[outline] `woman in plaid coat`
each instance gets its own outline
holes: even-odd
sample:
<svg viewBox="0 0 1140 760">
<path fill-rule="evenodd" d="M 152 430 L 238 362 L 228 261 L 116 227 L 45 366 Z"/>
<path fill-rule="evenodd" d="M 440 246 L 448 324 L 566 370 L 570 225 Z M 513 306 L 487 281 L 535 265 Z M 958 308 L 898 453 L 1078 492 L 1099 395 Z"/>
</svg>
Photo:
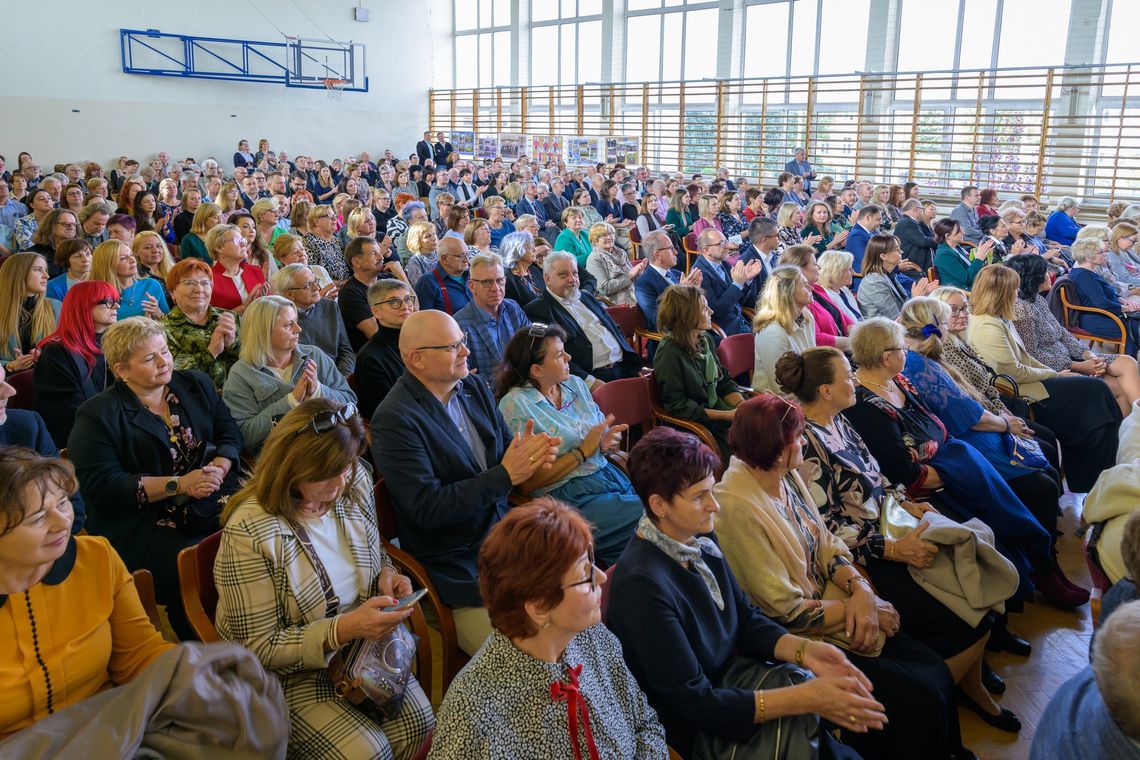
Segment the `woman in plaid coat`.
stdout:
<svg viewBox="0 0 1140 760">
<path fill-rule="evenodd" d="M 411 609 L 395 612 L 381 611 L 412 590 L 410 580 L 396 571 L 381 547 L 369 473 L 358 458 L 365 444 L 366 425 L 354 405 L 313 398 L 290 410 L 269 435 L 250 481 L 230 499 L 222 519 L 224 529 L 215 566 L 215 579 L 219 594 L 216 623 L 220 636 L 247 646 L 281 681 L 290 713 L 289 757 L 303 758 L 411 758 L 435 723 L 429 700 L 415 678 L 411 678 L 397 717 L 379 722 L 335 694 L 325 667 L 336 650 L 356 638 L 380 639 L 410 615 Z"/>
</svg>

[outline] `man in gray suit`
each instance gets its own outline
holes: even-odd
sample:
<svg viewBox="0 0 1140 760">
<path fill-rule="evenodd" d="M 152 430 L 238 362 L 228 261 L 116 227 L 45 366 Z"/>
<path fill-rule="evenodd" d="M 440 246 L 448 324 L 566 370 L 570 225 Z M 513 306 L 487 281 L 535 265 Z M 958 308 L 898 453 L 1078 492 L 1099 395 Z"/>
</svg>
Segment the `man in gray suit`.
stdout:
<svg viewBox="0 0 1140 760">
<path fill-rule="evenodd" d="M 806 148 L 798 147 L 795 150 L 793 159 L 785 164 L 784 171 L 797 175 L 802 177 L 804 181 L 803 186 L 804 192 L 810 195 L 812 191 L 811 181 L 816 178 L 816 172 L 807 158 Z"/>
</svg>

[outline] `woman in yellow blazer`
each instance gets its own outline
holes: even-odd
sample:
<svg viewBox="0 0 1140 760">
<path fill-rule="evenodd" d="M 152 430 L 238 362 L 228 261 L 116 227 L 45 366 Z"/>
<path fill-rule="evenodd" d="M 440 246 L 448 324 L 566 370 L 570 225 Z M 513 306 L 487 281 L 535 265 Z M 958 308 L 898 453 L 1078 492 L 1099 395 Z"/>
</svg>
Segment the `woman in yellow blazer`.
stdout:
<svg viewBox="0 0 1140 760">
<path fill-rule="evenodd" d="M 1110 389 L 1101 378 L 1081 376 L 1070 371 L 1057 372 L 1038 361 L 1027 351 L 1013 324 L 1014 308 L 1019 281 L 1018 273 L 1007 267 L 998 265 L 984 268 L 976 277 L 970 299 L 971 316 L 966 331 L 966 338 L 980 357 L 997 372 L 1009 375 L 1018 383 L 1020 394 L 1029 399 L 1036 420 L 1055 432 L 1062 448 L 1068 485 L 1074 492 L 1086 492 L 1091 489 L 1101 471 L 1114 465 L 1121 414 Z"/>
</svg>

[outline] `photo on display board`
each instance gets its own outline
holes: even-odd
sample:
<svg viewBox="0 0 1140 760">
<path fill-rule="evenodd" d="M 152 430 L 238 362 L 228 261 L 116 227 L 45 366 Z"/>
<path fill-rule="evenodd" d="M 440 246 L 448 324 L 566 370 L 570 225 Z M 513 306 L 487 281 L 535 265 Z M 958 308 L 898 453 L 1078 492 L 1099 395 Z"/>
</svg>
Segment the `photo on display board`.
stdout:
<svg viewBox="0 0 1140 760">
<path fill-rule="evenodd" d="M 450 132 L 450 140 L 454 151 L 464 156 L 472 156 L 475 152 L 475 135 L 474 131 L 457 131 Z"/>
<path fill-rule="evenodd" d="M 639 164 L 639 137 L 615 136 L 606 138 L 606 162 L 611 164 L 620 163 L 627 165 Z"/>
<path fill-rule="evenodd" d="M 475 158 L 480 160 L 485 159 L 493 159 L 498 156 L 499 146 L 498 137 L 495 135 L 479 135 L 475 141 Z"/>
<path fill-rule="evenodd" d="M 599 162 L 601 153 L 598 139 L 579 136 L 567 138 L 567 163 L 571 165 L 578 165 L 595 164 Z"/>
<path fill-rule="evenodd" d="M 530 139 L 530 158 L 541 164 L 549 162 L 561 162 L 563 154 L 563 139 L 558 136 L 540 136 L 532 135 Z"/>
<path fill-rule="evenodd" d="M 506 161 L 513 161 L 526 154 L 527 144 L 527 139 L 525 135 L 513 134 L 499 134 L 499 155 Z"/>
</svg>

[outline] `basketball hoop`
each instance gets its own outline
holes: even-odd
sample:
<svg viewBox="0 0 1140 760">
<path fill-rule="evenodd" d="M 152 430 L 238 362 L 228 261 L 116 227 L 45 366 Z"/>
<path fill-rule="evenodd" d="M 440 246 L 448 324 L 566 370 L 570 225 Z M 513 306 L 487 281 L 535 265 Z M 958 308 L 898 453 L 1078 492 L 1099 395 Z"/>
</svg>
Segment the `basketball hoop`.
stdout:
<svg viewBox="0 0 1140 760">
<path fill-rule="evenodd" d="M 340 101 L 347 84 L 346 80 L 326 78 L 323 82 L 326 89 L 328 100 L 333 101 Z"/>
</svg>

